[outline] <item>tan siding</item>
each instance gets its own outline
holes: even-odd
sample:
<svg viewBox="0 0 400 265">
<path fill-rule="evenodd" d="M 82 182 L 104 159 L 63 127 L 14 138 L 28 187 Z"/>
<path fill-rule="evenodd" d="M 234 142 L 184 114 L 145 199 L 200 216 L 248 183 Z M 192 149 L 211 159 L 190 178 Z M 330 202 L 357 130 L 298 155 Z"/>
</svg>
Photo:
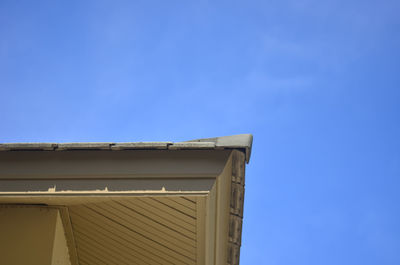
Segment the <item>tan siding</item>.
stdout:
<svg viewBox="0 0 400 265">
<path fill-rule="evenodd" d="M 188 264 L 196 264 L 196 208 L 195 198 L 187 199 L 177 196 L 172 198 L 162 197 L 155 198 L 143 197 L 112 198 L 106 202 L 95 203 L 83 200 L 81 205 L 69 205 L 69 210 L 79 259 L 88 264 L 142 264 L 146 265 L 161 264 L 181 265 Z"/>
<path fill-rule="evenodd" d="M 156 200 L 152 198 L 138 198 L 138 200 L 142 202 L 152 209 L 152 210 L 160 216 L 167 219 L 168 220 L 172 220 L 184 228 L 188 230 L 193 232 L 193 237 L 195 234 L 195 227 L 196 223 L 194 218 L 183 214 L 172 207 L 168 206 L 168 205 L 165 201 L 163 202 Z"/>
<path fill-rule="evenodd" d="M 198 225 L 198 218 L 206 213 L 204 208 L 200 213 L 197 203 L 206 197 L 189 196 L 185 195 L 177 196 L 153 196 L 143 195 L 139 196 L 67 196 L 52 197 L 36 196 L 7 198 L 1 197 L 2 203 L 18 203 L 41 204 L 64 206 L 67 214 L 66 218 L 70 220 L 72 238 L 75 243 L 77 257 L 79 264 L 98 265 L 127 264 L 160 265 L 175 265 L 198 264 L 199 256 L 205 250 L 199 251 L 199 233 L 204 233 L 204 228 Z"/>
</svg>

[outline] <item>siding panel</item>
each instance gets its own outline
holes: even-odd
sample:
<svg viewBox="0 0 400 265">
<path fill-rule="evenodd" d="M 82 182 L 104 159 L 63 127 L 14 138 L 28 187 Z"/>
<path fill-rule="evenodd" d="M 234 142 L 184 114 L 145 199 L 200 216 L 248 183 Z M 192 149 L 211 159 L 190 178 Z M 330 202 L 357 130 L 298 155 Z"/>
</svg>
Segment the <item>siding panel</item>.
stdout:
<svg viewBox="0 0 400 265">
<path fill-rule="evenodd" d="M 196 264 L 196 214 L 196 198 L 192 197 L 188 199 L 181 196 L 171 197 L 141 197 L 111 198 L 107 201 L 95 202 L 91 200 L 82 200 L 80 204 L 68 205 L 79 260 L 83 264 L 117 264 L 135 264 L 152 265 L 165 264 L 177 265 Z"/>
</svg>

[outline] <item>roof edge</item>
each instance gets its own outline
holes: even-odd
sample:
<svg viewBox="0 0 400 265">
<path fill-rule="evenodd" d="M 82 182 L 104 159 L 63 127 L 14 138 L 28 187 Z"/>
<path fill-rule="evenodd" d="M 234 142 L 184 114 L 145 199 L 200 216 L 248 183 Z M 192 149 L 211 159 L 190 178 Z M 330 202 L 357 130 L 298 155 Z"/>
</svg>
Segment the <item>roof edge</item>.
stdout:
<svg viewBox="0 0 400 265">
<path fill-rule="evenodd" d="M 253 136 L 252 134 L 237 134 L 239 135 L 223 136 L 224 137 L 205 138 L 186 141 L 189 142 L 214 142 L 216 147 L 225 148 L 232 148 L 245 149 L 246 158 L 246 162 L 249 163 L 252 148 Z"/>
<path fill-rule="evenodd" d="M 219 137 L 197 139 L 181 142 L 131 142 L 125 143 L 103 142 L 91 142 L 69 143 L 0 143 L 0 151 L 56 151 L 79 150 L 121 150 L 144 149 L 146 150 L 159 149 L 175 150 L 190 149 L 194 150 L 199 149 L 245 149 L 246 162 L 249 163 L 251 153 L 253 138 L 253 134 L 240 134 L 236 135 Z"/>
</svg>

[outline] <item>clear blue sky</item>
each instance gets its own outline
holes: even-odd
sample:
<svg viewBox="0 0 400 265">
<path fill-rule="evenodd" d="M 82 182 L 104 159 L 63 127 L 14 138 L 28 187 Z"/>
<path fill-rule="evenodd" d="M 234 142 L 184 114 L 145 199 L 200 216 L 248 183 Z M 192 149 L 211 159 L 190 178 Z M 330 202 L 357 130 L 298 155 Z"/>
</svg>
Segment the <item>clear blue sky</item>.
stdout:
<svg viewBox="0 0 400 265">
<path fill-rule="evenodd" d="M 53 141 L 140 141 L 169 140 L 176 141 L 244 133 L 254 133 L 254 144 L 251 162 L 247 169 L 245 210 L 241 264 L 292 265 L 400 265 L 400 3 L 396 1 L 327 0 L 201 1 L 0 1 L 0 7 L 0 142 Z"/>
</svg>

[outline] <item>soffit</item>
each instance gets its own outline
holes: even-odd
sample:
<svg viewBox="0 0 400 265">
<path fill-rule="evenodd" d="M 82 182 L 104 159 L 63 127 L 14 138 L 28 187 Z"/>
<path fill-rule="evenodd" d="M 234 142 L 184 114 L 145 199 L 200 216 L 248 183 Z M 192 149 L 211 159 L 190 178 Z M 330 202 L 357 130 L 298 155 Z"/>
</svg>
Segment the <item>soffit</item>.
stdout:
<svg viewBox="0 0 400 265">
<path fill-rule="evenodd" d="M 168 264 L 172 265 L 187 264 L 197 264 L 197 254 L 198 236 L 206 231 L 198 231 L 198 216 L 203 216 L 205 212 L 199 212 L 197 202 L 205 197 L 199 196 L 135 196 L 91 197 L 69 198 L 65 196 L 49 198 L 31 196 L 33 197 L 6 197 L 0 198 L 0 203 L 18 203 L 43 204 L 55 206 L 62 205 L 67 209 L 74 239 L 79 264 Z"/>
</svg>

